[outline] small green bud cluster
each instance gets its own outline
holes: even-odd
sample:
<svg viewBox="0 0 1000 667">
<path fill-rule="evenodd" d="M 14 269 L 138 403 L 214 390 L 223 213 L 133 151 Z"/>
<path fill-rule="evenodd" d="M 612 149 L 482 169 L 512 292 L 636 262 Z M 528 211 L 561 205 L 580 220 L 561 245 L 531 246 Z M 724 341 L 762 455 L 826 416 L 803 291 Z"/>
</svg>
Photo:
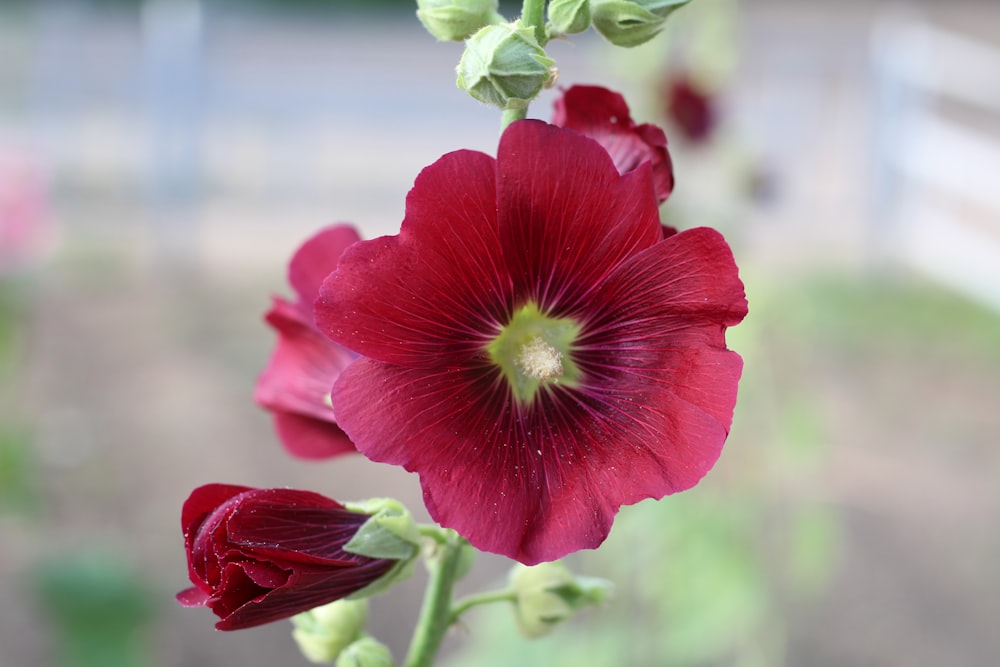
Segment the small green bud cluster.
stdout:
<svg viewBox="0 0 1000 667">
<path fill-rule="evenodd" d="M 505 109 L 524 109 L 554 77 L 552 68 L 554 61 L 548 57 L 536 39 L 534 29 L 517 21 L 483 27 L 466 41 L 466 47 L 457 69 L 458 73 L 457 85 L 478 100 Z"/>
<path fill-rule="evenodd" d="M 602 603 L 611 593 L 611 583 L 600 579 L 575 576 L 562 562 L 550 562 L 532 566 L 517 565 L 511 572 L 509 587 L 516 595 L 515 602 L 516 618 L 520 632 L 530 638 L 540 637 L 550 632 L 555 626 L 569 618 L 584 607 Z"/>
<path fill-rule="evenodd" d="M 504 22 L 503 18 L 498 12 L 498 0 L 417 0 L 417 17 L 432 36 L 442 41 L 463 41 L 485 26 L 491 24 Z"/>
<path fill-rule="evenodd" d="M 594 28 L 612 44 L 625 47 L 635 47 L 648 41 L 661 31 L 669 14 L 691 0 L 590 0 Z"/>
<path fill-rule="evenodd" d="M 668 15 L 691 0 L 550 0 L 547 4 L 547 20 L 541 25 L 541 15 L 508 23 L 497 12 L 498 0 L 418 0 L 418 16 L 429 32 L 440 40 L 465 41 L 466 47 L 457 69 L 457 85 L 479 101 L 510 111 L 524 110 L 543 88 L 553 86 L 556 76 L 554 61 L 545 53 L 544 46 L 551 38 L 585 31 L 592 26 L 610 42 L 618 46 L 631 47 L 643 44 L 661 31 Z"/>
<path fill-rule="evenodd" d="M 368 614 L 368 600 L 346 600 L 342 599 L 299 614 L 291 618 L 293 626 L 292 636 L 304 656 L 309 660 L 316 663 L 324 663 L 333 662 L 349 646 L 362 637 Z"/>
</svg>

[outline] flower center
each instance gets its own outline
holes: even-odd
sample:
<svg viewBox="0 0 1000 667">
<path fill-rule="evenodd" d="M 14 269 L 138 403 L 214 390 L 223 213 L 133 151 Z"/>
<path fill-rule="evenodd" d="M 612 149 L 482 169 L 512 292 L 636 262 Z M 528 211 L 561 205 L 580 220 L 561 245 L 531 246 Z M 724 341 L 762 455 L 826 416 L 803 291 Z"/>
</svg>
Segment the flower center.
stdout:
<svg viewBox="0 0 1000 667">
<path fill-rule="evenodd" d="M 572 318 L 553 318 L 541 312 L 535 304 L 529 303 L 515 312 L 508 324 L 502 327 L 499 333 L 486 347 L 492 361 L 498 365 L 509 384 L 517 400 L 526 403 L 532 401 L 537 391 L 546 384 L 559 384 L 572 387 L 578 383 L 580 372 L 569 353 L 580 332 L 580 325 Z"/>
<path fill-rule="evenodd" d="M 536 336 L 528 343 L 521 345 L 516 361 L 518 369 L 529 378 L 544 380 L 555 378 L 563 373 L 562 354 L 559 350 L 545 342 L 540 336 Z"/>
</svg>

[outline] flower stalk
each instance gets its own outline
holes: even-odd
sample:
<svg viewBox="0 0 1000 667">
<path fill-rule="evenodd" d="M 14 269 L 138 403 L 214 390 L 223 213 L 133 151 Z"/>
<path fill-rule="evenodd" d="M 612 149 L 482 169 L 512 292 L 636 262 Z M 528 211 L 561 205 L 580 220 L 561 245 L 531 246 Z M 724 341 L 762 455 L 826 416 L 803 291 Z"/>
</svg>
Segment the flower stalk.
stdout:
<svg viewBox="0 0 1000 667">
<path fill-rule="evenodd" d="M 536 38 L 540 46 L 545 46 L 547 39 L 544 22 L 544 10 L 545 4 L 544 0 L 523 0 L 521 20 L 525 26 L 530 26 L 534 28 Z"/>
<path fill-rule="evenodd" d="M 452 530 L 444 542 L 433 545 L 434 552 L 427 560 L 429 577 L 424 599 L 420 614 L 403 667 L 431 667 L 446 633 L 453 621 L 452 612 L 452 602 L 454 586 L 461 573 L 462 551 L 467 544 L 466 540 Z"/>
</svg>

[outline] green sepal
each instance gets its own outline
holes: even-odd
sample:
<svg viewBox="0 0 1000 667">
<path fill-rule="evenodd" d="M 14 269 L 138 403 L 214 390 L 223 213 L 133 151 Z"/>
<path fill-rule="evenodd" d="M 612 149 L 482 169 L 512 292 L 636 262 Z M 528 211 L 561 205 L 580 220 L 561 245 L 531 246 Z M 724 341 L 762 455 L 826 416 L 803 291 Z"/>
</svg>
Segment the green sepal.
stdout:
<svg viewBox="0 0 1000 667">
<path fill-rule="evenodd" d="M 420 551 L 421 539 L 418 529 L 409 512 L 399 501 L 388 498 L 378 498 L 344 504 L 349 511 L 370 515 L 370 517 L 343 547 L 345 551 L 371 558 L 397 560 L 396 565 L 380 578 L 368 586 L 350 595 L 347 599 L 361 599 L 382 592 L 394 584 L 407 578 L 412 574 L 413 566 Z"/>
<path fill-rule="evenodd" d="M 370 517 L 344 546 L 345 551 L 372 558 L 391 559 L 405 559 L 413 557 L 420 547 L 421 541 L 419 531 L 408 510 L 399 501 L 389 498 L 376 498 L 363 501 L 345 503 L 345 507 L 350 511 L 370 515 Z"/>
</svg>

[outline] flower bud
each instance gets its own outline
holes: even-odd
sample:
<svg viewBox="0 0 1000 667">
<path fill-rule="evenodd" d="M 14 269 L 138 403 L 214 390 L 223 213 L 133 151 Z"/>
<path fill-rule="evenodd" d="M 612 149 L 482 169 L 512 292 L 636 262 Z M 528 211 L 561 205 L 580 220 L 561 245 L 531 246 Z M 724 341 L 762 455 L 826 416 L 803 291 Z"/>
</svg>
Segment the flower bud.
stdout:
<svg viewBox="0 0 1000 667">
<path fill-rule="evenodd" d="M 547 12 L 550 25 L 550 33 L 554 35 L 579 33 L 588 29 L 591 23 L 590 0 L 551 0 L 548 6 Z"/>
<path fill-rule="evenodd" d="M 466 47 L 457 69 L 458 73 L 457 85 L 478 100 L 505 109 L 524 109 L 551 79 L 553 60 L 548 58 L 534 36 L 534 29 L 518 22 L 485 26 L 466 42 Z"/>
<path fill-rule="evenodd" d="M 364 597 L 385 588 L 408 572 L 419 550 L 400 537 L 382 542 L 371 537 L 380 518 L 402 535 L 406 535 L 402 506 L 383 501 L 383 510 L 372 509 L 373 516 L 350 509 L 335 501 L 313 492 L 289 489 L 257 489 L 235 485 L 211 484 L 196 488 L 182 506 L 182 525 L 192 586 L 176 596 L 183 606 L 208 606 L 220 619 L 215 628 L 222 630 L 243 629 L 286 618 L 347 596 Z"/>
<path fill-rule="evenodd" d="M 604 580 L 576 576 L 560 562 L 548 562 L 533 566 L 518 565 L 512 571 L 510 577 L 510 588 L 516 595 L 515 612 L 519 628 L 524 635 L 530 638 L 540 637 L 551 631 L 556 625 L 572 616 L 575 612 L 586 606 L 603 602 L 611 592 L 611 584 Z"/>
<path fill-rule="evenodd" d="M 367 600 L 339 600 L 293 616 L 291 620 L 294 625 L 292 635 L 304 656 L 309 660 L 316 663 L 332 663 L 344 649 L 360 637 L 367 621 L 368 609 Z"/>
<path fill-rule="evenodd" d="M 338 656 L 335 667 L 393 667 L 393 661 L 391 653 L 386 646 L 370 636 L 361 638 L 350 645 Z"/>
<path fill-rule="evenodd" d="M 417 0 L 418 9 L 416 13 L 418 18 L 431 35 L 442 41 L 463 41 L 486 25 L 502 22 L 503 18 L 498 12 L 498 0 Z"/>
<path fill-rule="evenodd" d="M 691 0 L 591 0 L 591 9 L 595 29 L 610 42 L 618 46 L 631 47 L 643 44 L 660 32 L 667 17 L 670 13 Z"/>
</svg>

